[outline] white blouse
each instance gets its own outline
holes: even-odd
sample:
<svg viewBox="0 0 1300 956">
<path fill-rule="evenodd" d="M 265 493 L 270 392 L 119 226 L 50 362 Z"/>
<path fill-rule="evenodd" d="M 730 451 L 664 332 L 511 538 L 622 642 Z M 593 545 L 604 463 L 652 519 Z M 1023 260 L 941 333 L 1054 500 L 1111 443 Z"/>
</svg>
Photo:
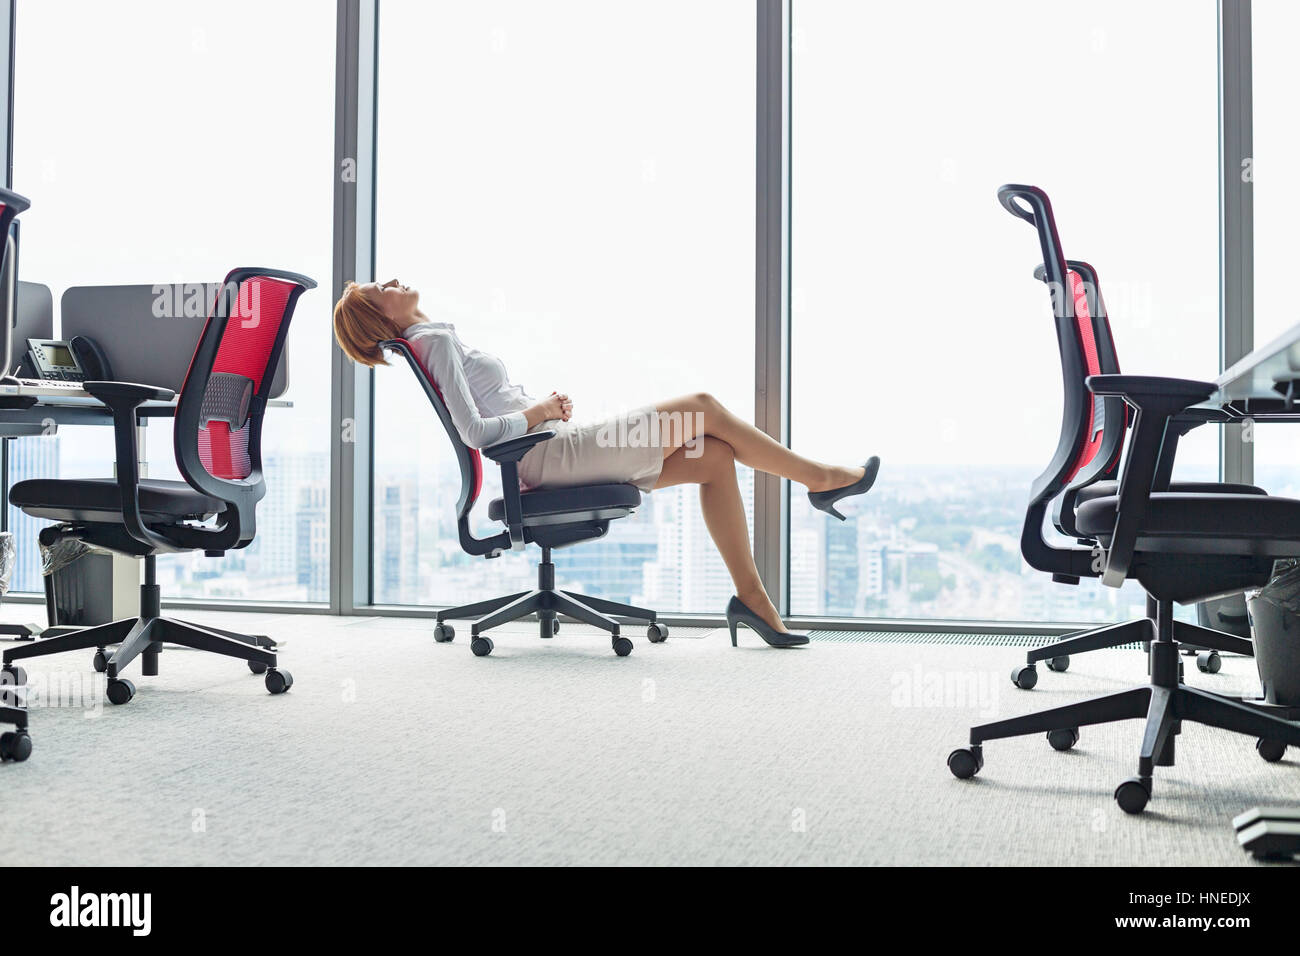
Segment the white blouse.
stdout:
<svg viewBox="0 0 1300 956">
<path fill-rule="evenodd" d="M 494 355 L 466 347 L 458 337 L 453 324 L 438 322 L 423 322 L 409 327 L 403 335 L 439 388 L 452 419 L 463 441 L 472 448 L 481 448 L 524 435 L 528 428 L 524 410 L 535 403 L 522 388 L 510 382 L 503 362 Z"/>
</svg>

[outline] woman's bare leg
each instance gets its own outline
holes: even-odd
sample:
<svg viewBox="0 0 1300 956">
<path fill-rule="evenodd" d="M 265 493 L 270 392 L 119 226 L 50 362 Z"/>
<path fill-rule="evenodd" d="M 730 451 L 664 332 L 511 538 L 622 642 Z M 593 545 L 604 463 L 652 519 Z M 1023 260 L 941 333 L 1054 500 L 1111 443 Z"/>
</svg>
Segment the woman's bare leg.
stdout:
<svg viewBox="0 0 1300 956">
<path fill-rule="evenodd" d="M 709 435 L 700 439 L 699 454 L 688 454 L 688 449 L 681 449 L 666 458 L 656 489 L 684 483 L 699 483 L 701 507 L 706 527 L 723 559 L 741 601 L 773 627 L 784 632 L 784 625 L 764 589 L 753 557 L 743 501 L 735 470 L 736 457 L 730 445 Z"/>
<path fill-rule="evenodd" d="M 752 468 L 804 484 L 811 491 L 824 491 L 849 485 L 861 478 L 864 472 L 862 467 L 833 466 L 805 458 L 793 452 L 727 409 L 709 393 L 698 393 L 655 404 L 660 417 L 660 438 L 666 460 L 700 436 L 712 436 L 730 445 L 737 460 Z"/>
</svg>

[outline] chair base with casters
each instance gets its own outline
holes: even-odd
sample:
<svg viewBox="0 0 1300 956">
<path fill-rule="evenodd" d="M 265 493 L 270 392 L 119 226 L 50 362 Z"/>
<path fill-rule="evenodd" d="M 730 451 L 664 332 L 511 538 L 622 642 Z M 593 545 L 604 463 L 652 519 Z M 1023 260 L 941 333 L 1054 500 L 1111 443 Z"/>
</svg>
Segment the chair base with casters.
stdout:
<svg viewBox="0 0 1300 956">
<path fill-rule="evenodd" d="M 471 625 L 471 650 L 477 656 L 487 656 L 495 648 L 492 640 L 483 634 L 490 629 L 535 614 L 539 622 L 540 638 L 552 638 L 559 629 L 559 614 L 610 632 L 612 648 L 618 656 L 628 656 L 633 648 L 632 641 L 621 635 L 619 618 L 648 622 L 647 637 L 653 643 L 663 642 L 669 635 L 668 627 L 656 621 L 656 611 L 556 589 L 550 546 L 543 546 L 536 589 L 439 611 L 436 615 L 435 640 L 442 644 L 454 640 L 455 630 L 445 620 L 475 619 Z"/>
<path fill-rule="evenodd" d="M 164 642 L 245 660 L 252 674 L 265 674 L 266 689 L 273 694 L 283 693 L 293 685 L 293 679 L 288 670 L 278 669 L 274 643 L 264 636 L 241 634 L 161 616 L 160 589 L 156 581 L 156 556 L 145 555 L 145 580 L 141 587 L 140 616 L 89 627 L 5 650 L 3 654 L 3 673 L 25 676 L 12 663 L 17 660 L 70 651 L 94 648 L 93 669 L 107 674 L 106 696 L 112 704 L 125 704 L 135 696 L 134 682 L 121 676 L 124 669 L 139 656 L 142 676 L 158 676 L 159 658 Z"/>
<path fill-rule="evenodd" d="M 1067 636 L 1059 641 L 1030 650 L 1026 656 L 1026 663 L 1013 669 L 1010 680 L 1016 687 L 1027 690 L 1035 687 L 1038 677 L 1036 663 L 1045 661 L 1050 671 L 1062 672 L 1068 669 L 1071 655 L 1139 643 L 1148 649 L 1155 624 L 1155 602 L 1148 598 L 1148 617 L 1095 628 Z M 1253 657 L 1253 642 L 1246 638 L 1183 621 L 1172 621 L 1174 638 L 1184 653 L 1196 655 L 1198 669 L 1203 673 L 1216 674 L 1221 668 L 1220 652 Z"/>
<path fill-rule="evenodd" d="M 1151 676 L 1147 685 L 1027 715 L 972 727 L 969 747 L 955 750 L 948 757 L 948 769 L 959 778 L 971 778 L 984 766 L 983 744 L 989 740 L 1043 733 L 1054 750 L 1069 751 L 1079 740 L 1079 727 L 1133 719 L 1146 719 L 1136 776 L 1122 782 L 1114 792 L 1117 803 L 1127 814 L 1141 813 L 1151 797 L 1154 767 L 1175 765 L 1175 740 L 1186 720 L 1258 738 L 1255 746 L 1263 759 L 1273 762 L 1280 759 L 1287 746 L 1300 746 L 1300 725 L 1239 699 L 1185 686 L 1180 680 L 1179 644 L 1176 640 L 1171 601 L 1159 601 L 1154 631 L 1147 634 L 1151 642 Z"/>
</svg>

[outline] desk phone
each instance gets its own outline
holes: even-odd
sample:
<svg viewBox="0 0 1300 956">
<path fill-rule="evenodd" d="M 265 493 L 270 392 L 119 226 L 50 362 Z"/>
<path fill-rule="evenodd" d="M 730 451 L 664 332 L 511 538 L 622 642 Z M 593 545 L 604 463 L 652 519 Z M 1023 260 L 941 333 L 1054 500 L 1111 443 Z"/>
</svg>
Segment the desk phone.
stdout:
<svg viewBox="0 0 1300 956">
<path fill-rule="evenodd" d="M 57 382 L 79 383 L 88 380 L 85 371 L 67 342 L 59 340 L 28 338 L 28 344 L 33 372 L 36 378 Z"/>
</svg>

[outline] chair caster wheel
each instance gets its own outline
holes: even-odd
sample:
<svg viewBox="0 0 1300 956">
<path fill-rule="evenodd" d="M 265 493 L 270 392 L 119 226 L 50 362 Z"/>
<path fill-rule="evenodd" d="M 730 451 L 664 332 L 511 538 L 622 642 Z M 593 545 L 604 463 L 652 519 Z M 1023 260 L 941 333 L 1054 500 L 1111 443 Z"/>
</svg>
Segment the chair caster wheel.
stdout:
<svg viewBox="0 0 1300 956">
<path fill-rule="evenodd" d="M 471 641 L 471 650 L 475 656 L 484 657 L 489 655 L 494 648 L 494 644 L 490 638 L 478 636 L 474 636 Z"/>
<path fill-rule="evenodd" d="M 1210 651 L 1202 651 L 1197 656 L 1197 665 L 1199 670 L 1204 673 L 1214 674 L 1219 672 L 1221 668 L 1221 658 L 1218 652 L 1212 650 Z"/>
<path fill-rule="evenodd" d="M 633 644 L 631 640 L 625 637 L 617 636 L 612 639 L 612 646 L 615 653 L 620 657 L 625 657 L 631 654 L 633 649 Z"/>
<path fill-rule="evenodd" d="M 1078 743 L 1080 736 L 1078 728 L 1064 728 L 1050 731 L 1046 734 L 1047 740 L 1054 750 L 1062 752 L 1069 751 Z"/>
<path fill-rule="evenodd" d="M 552 634 L 558 633 L 560 629 L 560 622 L 558 618 L 552 620 Z"/>
<path fill-rule="evenodd" d="M 97 649 L 92 660 L 92 666 L 95 671 L 99 673 L 103 673 L 107 670 L 108 660 L 108 656 L 104 649 Z"/>
<path fill-rule="evenodd" d="M 281 669 L 268 669 L 265 678 L 266 689 L 273 695 L 283 694 L 293 686 L 293 677 L 289 671 Z"/>
<path fill-rule="evenodd" d="M 32 748 L 32 739 L 24 729 L 14 732 L 6 732 L 0 735 L 0 760 L 18 762 L 25 761 L 30 755 Z"/>
<path fill-rule="evenodd" d="M 1270 763 L 1280 761 L 1285 754 L 1287 747 L 1285 743 L 1275 740 L 1261 738 L 1256 741 L 1256 748 L 1261 758 Z"/>
<path fill-rule="evenodd" d="M 22 702 L 19 694 L 16 689 L 27 684 L 28 677 L 25 669 L 17 665 L 5 665 L 0 673 L 0 705 L 7 706 L 20 706 Z"/>
<path fill-rule="evenodd" d="M 667 625 L 657 622 L 651 622 L 647 628 L 647 638 L 652 643 L 661 643 L 665 641 L 669 635 L 669 629 Z"/>
<path fill-rule="evenodd" d="M 1014 685 L 1021 689 L 1028 690 L 1033 688 L 1037 682 L 1037 673 L 1036 666 L 1032 664 L 1027 664 L 1013 669 L 1011 676 L 1011 680 Z"/>
<path fill-rule="evenodd" d="M 1070 659 L 1069 655 L 1060 655 L 1047 660 L 1048 669 L 1055 672 L 1064 672 L 1069 669 Z"/>
<path fill-rule="evenodd" d="M 247 663 L 250 672 L 255 675 L 260 675 L 266 673 L 268 670 L 268 666 L 264 663 L 250 660 Z"/>
<path fill-rule="evenodd" d="M 1132 814 L 1141 813 L 1145 808 L 1150 798 L 1150 785 L 1141 778 L 1135 777 L 1122 782 L 1117 788 L 1114 795 L 1116 802 L 1125 813 Z"/>
<path fill-rule="evenodd" d="M 976 775 L 984 764 L 982 753 L 982 747 L 958 748 L 951 752 L 947 759 L 948 768 L 957 779 L 968 779 Z"/>
<path fill-rule="evenodd" d="M 116 705 L 122 705 L 127 703 L 134 697 L 136 690 L 135 686 L 130 680 L 113 678 L 108 680 L 106 690 L 106 695 L 109 701 Z"/>
<path fill-rule="evenodd" d="M 436 622 L 434 630 L 434 640 L 438 643 L 448 643 L 454 640 L 455 635 L 455 631 L 452 625 L 441 622 Z"/>
<path fill-rule="evenodd" d="M 539 619 L 539 636 L 543 639 L 550 639 L 559 631 L 559 622 L 555 619 L 544 619 Z"/>
</svg>

